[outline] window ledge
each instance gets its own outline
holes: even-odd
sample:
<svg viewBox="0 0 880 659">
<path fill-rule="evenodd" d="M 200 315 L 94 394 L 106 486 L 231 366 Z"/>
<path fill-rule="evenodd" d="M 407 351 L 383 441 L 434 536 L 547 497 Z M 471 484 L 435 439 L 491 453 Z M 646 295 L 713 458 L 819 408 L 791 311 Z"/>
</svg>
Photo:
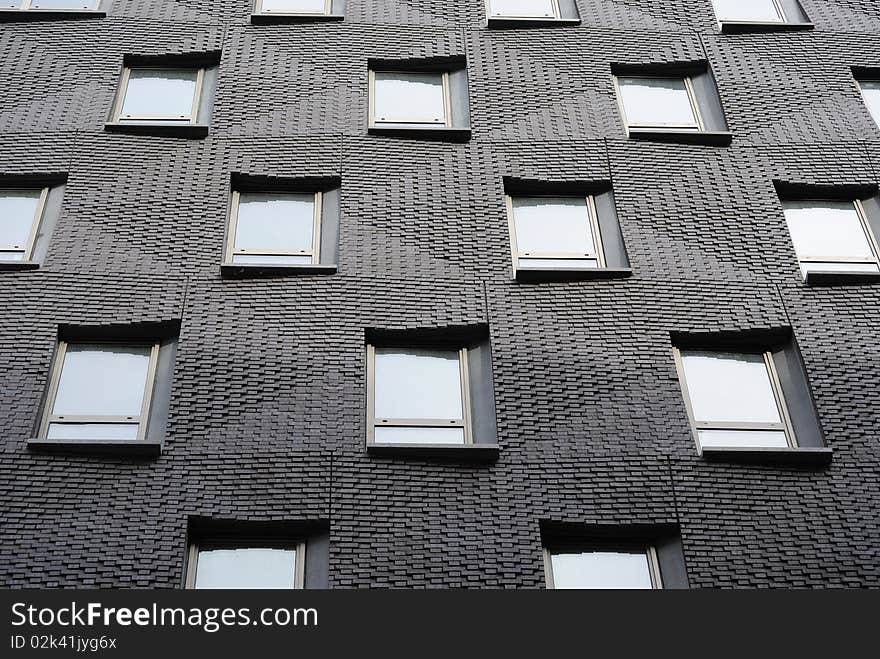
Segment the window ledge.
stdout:
<svg viewBox="0 0 880 659">
<path fill-rule="evenodd" d="M 702 455 L 708 461 L 718 461 L 776 465 L 804 465 L 825 466 L 831 463 L 833 449 L 825 447 L 769 448 L 749 448 L 731 447 L 729 448 L 702 448 Z"/>
<path fill-rule="evenodd" d="M 0 261 L 0 271 L 15 271 L 34 270 L 39 268 L 40 264 L 35 261 Z"/>
<path fill-rule="evenodd" d="M 141 124 L 110 122 L 105 125 L 105 130 L 109 132 L 166 137 L 175 137 L 189 139 L 202 139 L 208 136 L 209 126 L 202 124 Z"/>
<path fill-rule="evenodd" d="M 516 268 L 516 281 L 531 283 L 543 282 L 610 279 L 620 279 L 632 276 L 632 270 L 628 268 L 560 268 L 556 269 L 536 268 Z"/>
<path fill-rule="evenodd" d="M 545 18 L 533 17 L 523 18 L 501 17 L 490 17 L 488 20 L 488 27 L 494 29 L 538 28 L 576 26 L 581 24 L 581 18 Z"/>
<path fill-rule="evenodd" d="M 53 10 L 31 10 L 9 9 L 0 9 L 0 22 L 13 22 L 36 21 L 42 20 L 49 21 L 62 20 L 106 18 L 107 13 L 104 11 L 81 9 Z"/>
<path fill-rule="evenodd" d="M 257 25 L 281 24 L 290 23 L 327 22 L 336 22 L 344 20 L 344 14 L 302 14 L 290 13 L 286 14 L 282 13 L 253 13 L 251 16 L 251 23 Z"/>
<path fill-rule="evenodd" d="M 880 272 L 875 273 L 865 272 L 866 273 L 852 272 L 818 271 L 812 271 L 807 273 L 805 282 L 807 286 L 841 286 L 880 283 Z"/>
<path fill-rule="evenodd" d="M 275 276 L 333 275 L 339 270 L 337 264 L 288 264 L 284 265 L 227 263 L 221 264 L 221 273 L 223 277 L 241 279 L 254 277 Z"/>
<path fill-rule="evenodd" d="M 671 129 L 641 128 L 629 128 L 628 133 L 630 138 L 639 140 L 717 146 L 729 146 L 732 141 L 732 133 L 728 131 L 694 131 Z"/>
<path fill-rule="evenodd" d="M 371 126 L 367 129 L 369 134 L 390 137 L 457 142 L 465 142 L 471 139 L 471 129 L 467 128 L 434 127 L 418 126 L 408 127 L 394 126 Z"/>
<path fill-rule="evenodd" d="M 810 30 L 815 28 L 814 23 L 810 22 L 760 22 L 738 21 L 724 21 L 720 23 L 722 33 L 729 34 L 736 34 L 766 32 L 780 32 Z"/>
<path fill-rule="evenodd" d="M 494 462 L 498 457 L 500 450 L 498 444 L 367 444 L 367 450 L 370 455 L 385 457 L 432 458 L 432 459 L 479 462 Z"/>
<path fill-rule="evenodd" d="M 53 440 L 41 438 L 28 440 L 28 449 L 44 452 L 71 452 L 87 454 L 123 455 L 144 456 L 160 456 L 162 443 L 160 441 L 142 440 L 111 441 L 99 440 L 92 441 L 84 440 Z"/>
</svg>

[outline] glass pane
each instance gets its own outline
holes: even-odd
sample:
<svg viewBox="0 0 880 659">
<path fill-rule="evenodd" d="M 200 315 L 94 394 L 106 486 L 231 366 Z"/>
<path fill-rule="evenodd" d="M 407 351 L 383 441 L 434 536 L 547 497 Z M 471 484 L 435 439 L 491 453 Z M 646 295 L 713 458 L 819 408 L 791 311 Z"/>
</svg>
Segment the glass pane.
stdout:
<svg viewBox="0 0 880 659">
<path fill-rule="evenodd" d="M 445 123 L 445 105 L 441 73 L 409 73 L 375 72 L 375 87 L 374 110 L 376 122 Z"/>
<path fill-rule="evenodd" d="M 300 250 L 312 251 L 315 214 L 315 194 L 241 194 L 240 198 L 234 248 L 258 251 L 267 249 L 295 251 Z"/>
<path fill-rule="evenodd" d="M 0 251 L 0 261 L 24 261 L 24 253 L 17 251 Z"/>
<path fill-rule="evenodd" d="M 586 198 L 551 198 L 516 198 L 512 199 L 517 248 L 519 254 L 554 254 L 558 253 L 595 254 L 596 247 L 592 232 L 589 212 Z"/>
<path fill-rule="evenodd" d="M 599 262 L 594 259 L 524 259 L 520 258 L 519 263 L 520 268 L 537 268 L 550 269 L 573 268 L 599 268 Z"/>
<path fill-rule="evenodd" d="M 95 9 L 98 0 L 34 0 L 30 7 L 33 9 Z"/>
<path fill-rule="evenodd" d="M 402 427 L 376 426 L 375 431 L 375 437 L 374 442 L 378 444 L 465 444 L 464 429 L 459 427 L 446 428 L 424 427 Z"/>
<path fill-rule="evenodd" d="M 38 208 L 42 190 L 0 190 L 0 246 L 7 247 L 25 247 L 29 239 Z"/>
<path fill-rule="evenodd" d="M 868 108 L 876 122 L 880 125 L 880 81 L 862 81 L 861 85 L 865 101 Z"/>
<path fill-rule="evenodd" d="M 245 264 L 274 265 L 305 265 L 312 264 L 313 260 L 311 256 L 282 255 L 267 255 L 235 254 L 232 258 L 232 263 Z"/>
<path fill-rule="evenodd" d="M 120 118 L 158 117 L 162 118 L 187 119 L 191 117 L 194 97 L 196 90 L 197 70 L 157 70 L 135 69 L 131 71 Z"/>
<path fill-rule="evenodd" d="M 696 421 L 704 423 L 731 422 L 782 423 L 767 366 L 762 355 L 700 352 L 682 352 L 682 358 L 690 400 Z"/>
<path fill-rule="evenodd" d="M 52 423 L 48 429 L 47 438 L 52 439 L 83 440 L 138 440 L 139 424 L 74 424 Z"/>
<path fill-rule="evenodd" d="M 790 202 L 785 204 L 785 216 L 796 252 L 801 259 L 812 257 L 837 257 L 844 261 L 848 257 L 874 257 L 865 230 L 855 206 L 852 202 Z"/>
<path fill-rule="evenodd" d="M 459 360 L 459 351 L 376 349 L 375 354 L 375 417 L 382 419 L 446 419 L 455 420 L 463 418 L 463 410 Z"/>
<path fill-rule="evenodd" d="M 629 126 L 697 126 L 695 114 L 683 79 L 641 78 L 620 78 L 619 82 L 627 119 Z"/>
<path fill-rule="evenodd" d="M 196 572 L 195 589 L 294 589 L 296 570 L 296 549 L 248 548 L 199 551 Z"/>
<path fill-rule="evenodd" d="M 76 415 L 99 416 L 140 416 L 150 361 L 151 347 L 145 346 L 141 347 L 79 344 L 68 346 L 64 360 L 52 414 L 58 416 Z"/>
<path fill-rule="evenodd" d="M 325 0 L 262 0 L 262 5 L 261 10 L 264 12 L 309 13 L 325 13 L 326 9 L 326 4 Z"/>
<path fill-rule="evenodd" d="M 556 17 L 556 12 L 553 0 L 491 0 L 491 14 L 495 16 L 518 17 Z"/>
<path fill-rule="evenodd" d="M 789 447 L 788 441 L 784 431 L 748 431 L 726 430 L 698 430 L 700 445 L 704 447 L 730 448 L 732 447 L 748 448 L 757 447 Z"/>
<path fill-rule="evenodd" d="M 856 263 L 834 262 L 803 262 L 800 269 L 805 277 L 808 272 L 836 272 L 875 273 L 880 272 L 880 266 L 875 263 Z"/>
<path fill-rule="evenodd" d="M 744 22 L 755 21 L 780 21 L 781 17 L 773 0 L 714 0 L 716 15 L 719 21 L 740 21 Z"/>
<path fill-rule="evenodd" d="M 551 560 L 554 588 L 559 589 L 652 589 L 652 585 L 649 560 L 646 551 L 631 551 L 607 552 L 596 552 L 552 554 Z"/>
</svg>

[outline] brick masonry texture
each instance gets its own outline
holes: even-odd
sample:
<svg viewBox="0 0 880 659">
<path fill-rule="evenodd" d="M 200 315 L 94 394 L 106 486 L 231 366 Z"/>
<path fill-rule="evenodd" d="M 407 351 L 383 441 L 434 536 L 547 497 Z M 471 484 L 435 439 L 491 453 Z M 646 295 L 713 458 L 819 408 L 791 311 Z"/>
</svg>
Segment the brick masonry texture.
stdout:
<svg viewBox="0 0 880 659">
<path fill-rule="evenodd" d="M 114 0 L 106 18 L 0 24 L 0 174 L 67 173 L 63 209 L 40 270 L 0 273 L 0 584 L 12 587 L 181 587 L 189 517 L 329 522 L 331 587 L 544 587 L 539 521 L 593 524 L 679 524 L 691 587 L 880 587 L 880 286 L 805 288 L 773 183 L 876 184 L 880 181 L 880 135 L 852 77 L 851 66 L 880 66 L 880 7 L 875 0 L 801 0 L 816 29 L 802 33 L 721 35 L 708 0 L 579 0 L 582 26 L 488 31 L 482 0 L 349 0 L 344 22 L 253 26 L 249 0 Z M 670 332 L 759 330 L 792 327 L 834 461 L 826 468 L 707 463 L 697 456 L 672 358 Z M 488 465 L 368 456 L 365 449 L 365 330 L 481 325 L 490 325 L 500 458 Z M 38 421 L 59 324 L 102 325 L 181 320 L 166 443 L 158 459 L 35 453 L 25 446 Z M 332 276 L 223 281 L 220 274 L 232 173 L 293 177 L 338 177 L 342 180 L 339 273 Z M 621 280 L 520 285 L 512 277 L 503 177 L 556 181 L 611 181 L 633 277 Z M 706 60 L 715 76 L 734 142 L 727 148 L 629 142 L 618 114 L 609 65 Z M 192 53 L 222 50 L 211 134 L 201 141 L 104 132 L 124 55 Z M 467 57 L 472 137 L 465 145 L 367 136 L 367 60 L 462 55 Z"/>
</svg>

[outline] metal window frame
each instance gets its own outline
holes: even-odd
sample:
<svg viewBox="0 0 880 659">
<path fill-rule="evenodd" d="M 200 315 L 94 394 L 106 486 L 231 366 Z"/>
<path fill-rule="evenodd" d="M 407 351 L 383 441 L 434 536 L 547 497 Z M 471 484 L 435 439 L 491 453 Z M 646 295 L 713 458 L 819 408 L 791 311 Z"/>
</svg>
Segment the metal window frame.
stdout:
<svg viewBox="0 0 880 659">
<path fill-rule="evenodd" d="M 386 69 L 370 69 L 368 73 L 369 95 L 369 127 L 380 127 L 390 125 L 437 126 L 448 128 L 452 127 L 452 110 L 450 80 L 450 71 L 429 71 Z M 440 75 L 442 83 L 444 114 L 443 120 L 437 121 L 427 121 L 408 118 L 398 118 L 392 119 L 382 118 L 377 120 L 375 115 L 376 73 L 404 74 L 409 75 Z"/>
<path fill-rule="evenodd" d="M 40 190 L 40 195 L 34 215 L 31 221 L 31 227 L 29 235 L 24 245 L 6 245 L 0 242 L 0 252 L 17 252 L 22 254 L 22 261 L 27 261 L 31 259 L 35 243 L 44 214 L 50 188 L 44 187 L 42 188 L 0 188 L 0 197 L 3 193 L 16 192 L 26 192 Z M 9 261 L 13 263 L 18 261 Z"/>
<path fill-rule="evenodd" d="M 258 539 L 254 540 L 243 539 L 241 540 L 212 542 L 208 541 L 201 543 L 197 541 L 191 542 L 188 549 L 185 584 L 185 589 L 195 589 L 200 548 L 211 547 L 204 551 L 230 549 L 254 549 L 265 548 L 295 550 L 294 581 L 291 589 L 304 589 L 305 585 L 306 544 L 304 540 L 297 542 L 272 541 L 262 542 Z"/>
<path fill-rule="evenodd" d="M 641 74 L 639 75 L 613 75 L 614 85 L 620 113 L 628 136 L 631 129 L 649 129 L 659 131 L 682 131 L 705 132 L 705 126 L 692 80 L 693 76 L 677 76 L 657 74 Z M 620 82 L 620 78 L 639 79 L 668 80 L 683 81 L 690 105 L 695 118 L 696 124 L 678 124 L 648 123 L 630 124 L 627 115 Z"/>
<path fill-rule="evenodd" d="M 319 191 L 312 193 L 278 192 L 274 191 L 256 192 L 247 192 L 233 191 L 232 196 L 228 226 L 225 258 L 227 262 L 233 262 L 233 257 L 237 255 L 266 256 L 309 256 L 312 264 L 318 264 L 320 260 L 321 234 L 321 220 L 323 205 L 323 193 Z M 287 194 L 292 195 L 314 195 L 313 208 L 314 206 L 312 245 L 311 250 L 280 250 L 268 248 L 256 250 L 235 249 L 235 240 L 237 235 L 239 208 L 242 194 L 265 194 L 283 196 Z"/>
<path fill-rule="evenodd" d="M 114 108 L 112 121 L 116 123 L 139 122 L 150 122 L 158 124 L 196 124 L 198 120 L 199 106 L 203 90 L 206 67 L 168 67 L 154 66 L 134 67 L 124 66 L 122 72 L 116 102 Z M 183 71 L 196 72 L 195 88 L 189 116 L 178 115 L 173 117 L 169 115 L 121 115 L 127 93 L 131 72 L 136 71 L 153 71 L 160 72 Z"/>
<path fill-rule="evenodd" d="M 714 0 L 712 1 L 713 8 L 719 28 L 725 23 L 747 23 L 751 25 L 773 25 L 784 24 L 789 22 L 784 10 L 784 8 L 779 0 L 770 0 L 773 5 L 779 20 L 747 19 L 724 19 L 719 16 L 717 6 Z"/>
<path fill-rule="evenodd" d="M 48 437 L 49 426 L 53 423 L 72 425 L 87 424 L 118 424 L 129 425 L 138 424 L 137 441 L 145 440 L 156 377 L 156 373 L 160 346 L 160 342 L 114 341 L 101 340 L 103 341 L 59 341 L 53 364 L 43 417 L 41 424 L 39 437 Z M 151 347 L 150 360 L 144 386 L 144 394 L 140 414 L 136 416 L 82 415 L 54 415 L 52 411 L 55 403 L 67 349 L 71 345 L 92 345 L 122 347 Z"/>
<path fill-rule="evenodd" d="M 489 19 L 511 19 L 534 20 L 559 20 L 561 17 L 561 12 L 559 4 L 559 0 L 550 0 L 553 7 L 554 13 L 552 16 L 545 15 L 527 15 L 499 14 L 493 13 L 492 4 L 493 0 L 485 0 L 486 8 L 486 14 Z"/>
<path fill-rule="evenodd" d="M 505 199 L 510 237 L 511 251 L 514 273 L 520 268 L 520 259 L 573 260 L 597 260 L 599 270 L 607 267 L 599 222 L 598 212 L 593 195 L 582 196 L 548 195 L 514 195 L 506 194 Z M 515 220 L 514 199 L 560 198 L 585 199 L 588 217 L 588 224 L 592 232 L 597 252 L 593 254 L 563 253 L 538 253 L 520 252 L 516 235 Z"/>
<path fill-rule="evenodd" d="M 77 12 L 92 11 L 99 11 L 101 0 L 82 0 L 82 2 L 91 4 L 91 7 L 33 7 L 34 3 L 38 3 L 40 0 L 18 0 L 18 4 L 14 6 L 0 7 L 0 10 L 29 11 Z"/>
<path fill-rule="evenodd" d="M 332 12 L 332 0 L 325 0 L 325 5 L 324 10 L 319 12 L 298 10 L 286 11 L 263 10 L 263 4 L 264 0 L 255 0 L 254 5 L 254 14 L 274 16 L 317 16 L 330 15 Z"/>
<path fill-rule="evenodd" d="M 781 423 L 729 422 L 698 422 L 694 413 L 682 357 L 682 350 L 674 345 L 673 350 L 675 363 L 691 428 L 697 448 L 698 454 L 702 455 L 703 448 L 700 442 L 699 430 L 762 431 L 784 431 L 789 448 L 797 448 L 798 445 L 779 377 L 771 351 L 758 351 L 752 352 L 744 351 L 731 353 L 746 355 L 762 355 L 770 381 L 775 403 L 781 419 Z M 721 354 L 733 351 L 715 350 L 703 350 L 695 349 L 694 352 L 713 352 Z M 683 352 L 692 352 L 687 349 Z"/>
<path fill-rule="evenodd" d="M 663 589 L 663 584 L 656 547 L 652 544 L 644 544 L 640 543 L 632 544 L 622 543 L 601 548 L 590 549 L 590 543 L 585 543 L 585 547 L 580 553 L 599 553 L 625 550 L 635 548 L 641 548 L 645 555 L 648 565 L 651 584 L 653 590 Z M 569 552 L 555 552 L 545 545 L 543 551 L 544 568 L 546 588 L 550 590 L 555 590 L 555 582 L 552 565 L 552 555 L 559 553 L 571 553 Z"/>
<path fill-rule="evenodd" d="M 375 442 L 375 427 L 432 428 L 463 428 L 464 445 L 473 445 L 473 437 L 470 388 L 470 378 L 468 366 L 468 349 L 458 348 L 462 411 L 463 417 L 459 419 L 404 419 L 378 418 L 375 414 L 376 391 L 375 384 L 375 349 L 385 347 L 367 344 L 367 446 L 382 446 L 390 444 Z M 410 349 L 446 351 L 454 350 L 447 347 L 420 347 Z M 437 446 L 461 446 L 457 444 L 437 444 Z M 406 350 L 411 348 L 396 347 L 400 350 Z"/>
<path fill-rule="evenodd" d="M 879 129 L 880 127 L 880 113 L 876 117 L 869 104 L 866 95 L 865 97 L 864 83 L 869 82 L 874 82 L 880 85 L 880 79 L 862 79 L 854 78 L 864 105 L 868 111 L 869 114 Z"/>
<path fill-rule="evenodd" d="M 826 257 L 811 254 L 803 255 L 797 253 L 798 261 L 801 266 L 812 263 L 853 264 L 875 264 L 878 268 L 877 272 L 880 273 L 880 244 L 872 230 L 865 210 L 861 200 L 857 199 L 852 202 L 864 234 L 869 250 L 873 252 L 874 257 L 852 257 L 842 258 L 838 256 L 834 257 Z M 818 204 L 828 200 L 812 200 Z M 791 230 L 789 226 L 789 234 Z"/>
</svg>

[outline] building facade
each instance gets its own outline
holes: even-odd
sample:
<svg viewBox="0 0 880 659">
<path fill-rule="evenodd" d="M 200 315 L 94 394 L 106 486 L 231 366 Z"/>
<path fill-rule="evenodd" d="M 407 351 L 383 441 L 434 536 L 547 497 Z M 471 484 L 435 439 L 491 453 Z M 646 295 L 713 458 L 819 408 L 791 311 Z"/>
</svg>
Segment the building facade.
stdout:
<svg viewBox="0 0 880 659">
<path fill-rule="evenodd" d="M 261 547 L 297 552 L 294 585 L 307 587 L 544 588 L 565 577 L 553 556 L 645 554 L 654 587 L 880 587 L 880 203 L 880 6 L 873 0 L 786 0 L 750 3 L 752 16 L 722 0 L 563 0 L 535 3 L 421 0 L 357 0 L 295 3 L 243 0 L 105 0 L 81 7 L 25 0 L 0 15 L 0 245 L 0 432 L 0 583 L 8 587 L 178 588 L 196 585 L 200 552 Z M 297 242 L 262 211 L 284 205 L 302 224 Z M 442 410 L 443 367 L 453 373 L 452 414 Z M 123 388 L 131 377 L 141 383 L 134 412 Z"/>
</svg>

